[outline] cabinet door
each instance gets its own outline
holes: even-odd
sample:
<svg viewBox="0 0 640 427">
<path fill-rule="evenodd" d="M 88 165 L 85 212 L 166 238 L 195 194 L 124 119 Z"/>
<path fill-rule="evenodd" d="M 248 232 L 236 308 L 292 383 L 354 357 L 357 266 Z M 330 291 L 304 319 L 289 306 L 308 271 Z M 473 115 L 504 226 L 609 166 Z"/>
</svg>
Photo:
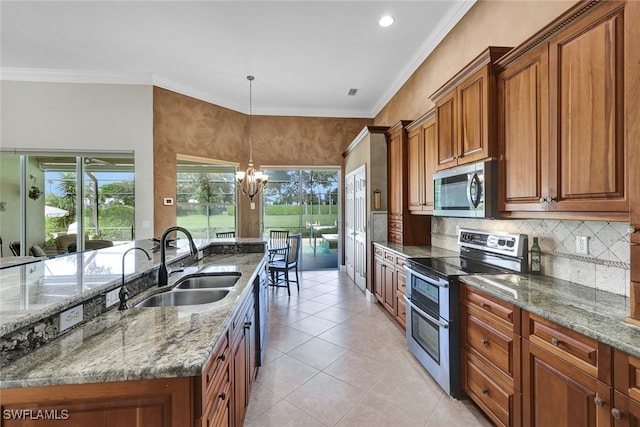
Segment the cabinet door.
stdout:
<svg viewBox="0 0 640 427">
<path fill-rule="evenodd" d="M 608 2 L 606 6 L 594 11 L 593 16 L 579 21 L 550 41 L 549 48 L 550 126 L 550 164 L 556 168 L 549 185 L 550 196 L 555 200 L 549 204 L 549 210 L 578 211 L 628 211 L 628 201 L 625 186 L 624 101 L 624 82 L 623 3 Z"/>
<path fill-rule="evenodd" d="M 424 145 L 422 139 L 422 132 L 420 128 L 409 133 L 408 140 L 408 203 L 408 209 L 411 211 L 419 211 L 423 209 L 424 200 L 423 199 L 425 178 L 424 167 Z"/>
<path fill-rule="evenodd" d="M 383 305 L 391 314 L 395 316 L 395 288 L 396 286 L 394 278 L 395 274 L 395 269 L 385 264 L 383 272 L 384 273 L 383 294 Z"/>
<path fill-rule="evenodd" d="M 488 69 L 485 67 L 460 84 L 457 89 L 458 115 L 458 123 L 459 127 L 457 136 L 458 142 L 458 164 L 472 163 L 490 156 L 489 120 L 495 117 L 490 118 L 487 110 L 493 104 L 489 103 L 489 86 L 491 82 L 488 76 Z"/>
<path fill-rule="evenodd" d="M 539 202 L 548 184 L 548 95 L 547 80 L 548 74 L 547 47 L 546 45 L 520 59 L 498 76 L 498 95 L 499 139 L 500 207 L 500 211 L 544 210 L 547 204 Z"/>
<path fill-rule="evenodd" d="M 452 90 L 450 93 L 442 97 L 436 104 L 436 130 L 437 134 L 436 155 L 436 170 L 445 169 L 457 165 L 458 149 L 457 145 L 456 116 L 456 91 Z"/>
<path fill-rule="evenodd" d="M 374 267 L 373 290 L 374 294 L 380 303 L 383 301 L 383 291 L 385 276 L 386 265 L 384 263 L 381 257 L 376 256 L 374 259 Z"/>
<path fill-rule="evenodd" d="M 523 426 L 543 426 L 566 427 L 580 426 L 591 427 L 602 427 L 611 425 L 611 406 L 612 392 L 609 386 L 523 339 Z M 596 397 L 601 399 L 596 404 Z"/>
<path fill-rule="evenodd" d="M 422 200 L 423 202 L 423 210 L 431 212 L 433 211 L 434 199 L 433 176 L 436 170 L 436 147 L 437 143 L 436 124 L 435 118 L 425 122 L 422 128 L 423 136 L 423 149 L 422 151 L 423 155 L 422 159 L 423 167 L 423 171 L 422 175 L 424 180 Z"/>
<path fill-rule="evenodd" d="M 614 421 L 613 425 L 616 427 L 636 427 L 640 426 L 640 402 L 630 398 L 615 390 L 614 397 L 614 409 L 612 409 L 612 413 L 614 416 Z"/>
<path fill-rule="evenodd" d="M 402 199 L 403 184 L 402 175 L 403 171 L 402 142 L 402 135 L 403 129 L 390 135 L 388 146 L 388 163 L 389 207 L 389 214 L 391 219 L 396 218 L 401 218 L 403 212 Z"/>
</svg>

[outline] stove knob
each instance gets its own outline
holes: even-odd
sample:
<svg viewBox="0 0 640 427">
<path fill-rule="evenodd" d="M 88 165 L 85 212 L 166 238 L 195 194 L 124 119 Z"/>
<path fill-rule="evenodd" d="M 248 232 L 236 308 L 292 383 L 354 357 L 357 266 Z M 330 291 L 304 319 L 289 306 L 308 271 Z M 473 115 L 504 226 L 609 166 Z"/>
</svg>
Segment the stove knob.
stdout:
<svg viewBox="0 0 640 427">
<path fill-rule="evenodd" d="M 505 244 L 505 240 L 503 239 L 499 239 L 498 242 L 498 246 L 504 246 Z"/>
<path fill-rule="evenodd" d="M 515 242 L 513 240 L 509 240 L 508 242 L 507 240 L 507 247 L 514 247 Z"/>
</svg>

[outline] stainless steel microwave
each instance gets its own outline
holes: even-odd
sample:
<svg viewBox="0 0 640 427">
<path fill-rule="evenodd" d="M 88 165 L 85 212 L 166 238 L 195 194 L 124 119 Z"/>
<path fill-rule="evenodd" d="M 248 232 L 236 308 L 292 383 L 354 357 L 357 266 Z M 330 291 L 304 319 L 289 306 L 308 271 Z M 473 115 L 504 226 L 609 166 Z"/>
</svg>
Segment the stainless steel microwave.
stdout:
<svg viewBox="0 0 640 427">
<path fill-rule="evenodd" d="M 498 216 L 497 202 L 497 162 L 493 160 L 487 160 L 446 170 L 435 173 L 433 177 L 434 193 L 434 216 L 460 217 L 493 218 Z"/>
</svg>

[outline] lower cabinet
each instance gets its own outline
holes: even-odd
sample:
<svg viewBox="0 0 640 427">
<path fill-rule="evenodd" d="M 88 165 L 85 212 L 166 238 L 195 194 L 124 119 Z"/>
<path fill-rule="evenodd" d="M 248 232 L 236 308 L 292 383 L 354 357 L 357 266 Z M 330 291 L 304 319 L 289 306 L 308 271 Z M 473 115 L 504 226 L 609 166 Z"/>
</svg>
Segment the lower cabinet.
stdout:
<svg viewBox="0 0 640 427">
<path fill-rule="evenodd" d="M 373 288 L 375 297 L 384 307 L 398 322 L 402 327 L 406 329 L 406 306 L 404 301 L 404 297 L 406 288 L 406 276 L 405 269 L 406 257 L 374 245 L 374 261 Z"/>
<path fill-rule="evenodd" d="M 232 425 L 239 427 L 243 425 L 251 390 L 256 372 L 256 357 L 255 346 L 256 340 L 254 315 L 255 311 L 253 299 L 250 299 L 240 311 L 236 315 L 233 321 L 230 330 L 232 341 L 231 349 L 232 357 L 233 410 Z"/>
<path fill-rule="evenodd" d="M 145 427 L 149 426 L 168 427 L 180 427 L 193 425 L 193 378 L 189 377 L 125 381 L 104 383 L 6 389 L 1 391 L 2 426 L 55 426 L 62 425 L 104 427 L 116 426 L 129 427 Z M 38 419 L 38 411 L 42 411 L 43 416 Z"/>
</svg>

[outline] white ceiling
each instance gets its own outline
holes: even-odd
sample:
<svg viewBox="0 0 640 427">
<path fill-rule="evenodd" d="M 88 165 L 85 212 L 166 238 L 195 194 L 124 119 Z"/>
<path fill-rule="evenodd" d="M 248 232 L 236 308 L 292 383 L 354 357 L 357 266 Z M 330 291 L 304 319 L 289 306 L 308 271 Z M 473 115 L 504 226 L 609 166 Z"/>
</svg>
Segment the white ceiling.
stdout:
<svg viewBox="0 0 640 427">
<path fill-rule="evenodd" d="M 249 86 L 245 76 L 253 74 L 253 114 L 341 117 L 374 117 L 472 5 L 476 0 L 370 1 L 81 1 L 2 1 L 0 5 L 2 80 L 138 84 L 152 84 L 246 113 L 249 109 Z M 380 28 L 377 23 L 383 14 L 392 14 L 397 20 L 390 28 Z M 346 96 L 350 88 L 358 89 L 357 96 Z"/>
</svg>

